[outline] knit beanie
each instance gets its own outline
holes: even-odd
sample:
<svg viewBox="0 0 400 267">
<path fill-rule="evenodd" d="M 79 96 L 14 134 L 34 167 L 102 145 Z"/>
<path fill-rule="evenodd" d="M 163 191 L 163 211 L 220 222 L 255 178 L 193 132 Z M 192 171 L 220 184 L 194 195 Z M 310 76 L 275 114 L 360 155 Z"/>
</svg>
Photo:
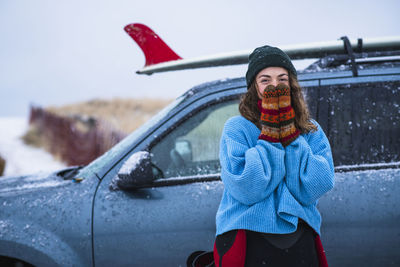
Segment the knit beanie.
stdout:
<svg viewBox="0 0 400 267">
<path fill-rule="evenodd" d="M 297 72 L 288 55 L 280 49 L 276 47 L 272 47 L 267 45 L 260 47 L 256 48 L 249 56 L 249 62 L 248 69 L 246 75 L 246 80 L 248 89 L 249 88 L 254 79 L 259 72 L 263 69 L 269 67 L 281 67 L 285 68 L 289 72 L 297 77 Z"/>
</svg>

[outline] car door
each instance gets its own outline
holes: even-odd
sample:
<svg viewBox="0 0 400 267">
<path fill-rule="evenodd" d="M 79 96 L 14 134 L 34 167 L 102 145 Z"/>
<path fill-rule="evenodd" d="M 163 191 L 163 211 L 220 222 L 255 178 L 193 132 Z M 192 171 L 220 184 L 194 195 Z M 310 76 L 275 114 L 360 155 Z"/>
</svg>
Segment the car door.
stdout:
<svg viewBox="0 0 400 267">
<path fill-rule="evenodd" d="M 223 189 L 222 183 L 219 179 L 219 163 L 218 156 L 220 135 L 225 121 L 230 117 L 238 114 L 238 100 L 231 100 L 224 98 L 207 97 L 202 104 L 194 104 L 188 107 L 172 118 L 167 118 L 169 126 L 162 127 L 140 144 L 137 150 L 148 150 L 151 154 L 153 167 L 158 177 L 156 181 L 151 187 L 127 191 L 120 190 L 114 191 L 110 190 L 110 184 L 117 172 L 112 171 L 102 179 L 96 194 L 93 212 L 94 258 L 95 266 L 185 266 L 187 257 L 193 252 L 199 250 L 212 250 L 215 234 L 215 216 Z M 206 99 L 214 99 L 212 103 Z"/>
<path fill-rule="evenodd" d="M 359 71 L 359 77 L 328 79 L 319 81 L 320 86 L 316 88 L 309 88 L 308 93 L 309 103 L 313 103 L 314 113 L 328 137 L 332 146 L 336 172 L 334 189 L 320 199 L 319 206 L 323 220 L 321 232 L 322 239 L 329 263 L 335 266 L 399 266 L 400 262 L 400 194 L 400 164 L 399 160 L 400 142 L 400 81 L 400 75 L 394 76 L 391 68 L 390 73 L 385 75 L 384 71 L 380 70 L 381 76 L 377 75 L 379 70 Z"/>
</svg>

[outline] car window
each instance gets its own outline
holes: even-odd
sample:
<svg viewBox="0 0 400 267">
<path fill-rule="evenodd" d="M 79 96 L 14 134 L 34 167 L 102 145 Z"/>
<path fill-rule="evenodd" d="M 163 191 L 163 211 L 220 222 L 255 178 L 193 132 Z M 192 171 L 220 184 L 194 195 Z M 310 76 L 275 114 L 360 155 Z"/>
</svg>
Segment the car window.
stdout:
<svg viewBox="0 0 400 267">
<path fill-rule="evenodd" d="M 307 99 L 311 112 L 324 130 L 331 144 L 335 165 L 346 165 L 376 163 L 387 163 L 399 161 L 400 141 L 400 81 L 381 82 L 380 81 L 367 83 L 340 84 L 310 88 L 307 88 Z"/>
<path fill-rule="evenodd" d="M 98 174 L 100 170 L 104 168 L 108 164 L 115 161 L 116 158 L 120 158 L 121 154 L 125 154 L 127 150 L 131 148 L 133 143 L 137 142 L 137 139 L 147 131 L 158 123 L 165 118 L 167 114 L 181 103 L 185 98 L 184 96 L 181 96 L 161 110 L 158 113 L 145 123 L 122 140 L 108 151 L 85 167 L 80 170 L 78 175 L 85 177 L 91 175 L 94 173 Z"/>
<path fill-rule="evenodd" d="M 199 111 L 194 112 L 183 122 L 151 148 L 152 163 L 161 173 L 162 178 L 211 174 L 216 174 L 220 172 L 219 155 L 219 146 L 220 138 L 224 124 L 227 119 L 238 114 L 238 100 L 231 100 L 224 102 L 209 106 Z"/>
</svg>

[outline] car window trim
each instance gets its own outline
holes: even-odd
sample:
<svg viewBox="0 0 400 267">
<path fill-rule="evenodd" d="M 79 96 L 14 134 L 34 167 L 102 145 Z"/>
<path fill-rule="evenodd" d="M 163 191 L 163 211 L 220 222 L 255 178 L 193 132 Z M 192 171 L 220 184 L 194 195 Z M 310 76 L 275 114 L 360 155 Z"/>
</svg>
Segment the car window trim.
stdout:
<svg viewBox="0 0 400 267">
<path fill-rule="evenodd" d="M 165 178 L 161 178 L 154 181 L 150 184 L 134 188 L 136 189 L 147 188 L 151 188 L 171 186 L 185 185 L 195 183 L 201 183 L 208 182 L 221 181 L 221 176 L 220 172 L 215 174 L 198 175 L 190 176 L 184 176 Z M 400 169 L 400 162 L 394 162 L 392 163 L 379 163 L 373 164 L 351 165 L 344 165 L 335 167 L 335 173 L 343 173 L 357 171 L 379 170 L 384 169 Z"/>
<path fill-rule="evenodd" d="M 205 102 L 179 118 L 177 122 L 165 129 L 162 133 L 152 140 L 147 144 L 147 150 L 151 152 L 154 146 L 155 146 L 163 139 L 170 134 L 177 128 L 184 123 L 189 119 L 200 112 L 209 107 L 224 103 L 233 102 L 239 102 L 241 94 L 230 94 L 230 95 L 219 97 L 209 102 Z M 204 175 L 196 176 L 181 176 L 186 177 L 190 180 L 194 177 L 200 177 L 203 179 Z M 166 178 L 159 178 L 163 180 L 171 179 L 175 179 L 175 177 L 164 177 Z M 217 174 L 212 174 L 210 175 L 214 176 Z M 186 181 L 185 181 L 185 183 L 191 183 Z M 178 178 L 181 179 L 183 178 Z"/>
<path fill-rule="evenodd" d="M 221 181 L 220 174 L 221 173 L 219 173 L 215 174 L 198 175 L 190 176 L 184 176 L 165 178 L 161 178 L 154 181 L 150 184 L 137 187 L 134 189 L 147 188 L 153 188 L 160 187 L 173 186 L 190 184 L 197 183 L 212 182 L 217 181 Z"/>
<path fill-rule="evenodd" d="M 359 171 L 375 170 L 386 169 L 396 169 L 400 168 L 400 162 L 391 162 L 389 163 L 368 163 L 364 164 L 346 165 L 336 166 L 335 168 L 335 172 L 342 173 L 346 172 Z"/>
</svg>

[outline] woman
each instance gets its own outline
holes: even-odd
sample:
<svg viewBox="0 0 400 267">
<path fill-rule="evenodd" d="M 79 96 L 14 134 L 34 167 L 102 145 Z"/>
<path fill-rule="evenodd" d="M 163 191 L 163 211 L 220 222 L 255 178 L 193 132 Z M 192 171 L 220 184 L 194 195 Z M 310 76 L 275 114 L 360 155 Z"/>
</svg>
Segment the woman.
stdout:
<svg viewBox="0 0 400 267">
<path fill-rule="evenodd" d="M 215 266 L 223 267 L 246 266 L 317 266 L 325 264 L 320 257 L 322 249 L 319 238 L 321 221 L 321 217 L 316 206 L 317 200 L 334 186 L 334 169 L 330 145 L 324 133 L 316 121 L 310 119 L 308 110 L 297 79 L 297 73 L 289 57 L 279 48 L 267 46 L 257 48 L 250 56 L 246 79 L 248 91 L 242 99 L 239 108 L 241 115 L 229 119 L 225 124 L 220 144 L 221 177 L 225 188 L 216 218 L 217 234 L 214 250 Z"/>
</svg>

